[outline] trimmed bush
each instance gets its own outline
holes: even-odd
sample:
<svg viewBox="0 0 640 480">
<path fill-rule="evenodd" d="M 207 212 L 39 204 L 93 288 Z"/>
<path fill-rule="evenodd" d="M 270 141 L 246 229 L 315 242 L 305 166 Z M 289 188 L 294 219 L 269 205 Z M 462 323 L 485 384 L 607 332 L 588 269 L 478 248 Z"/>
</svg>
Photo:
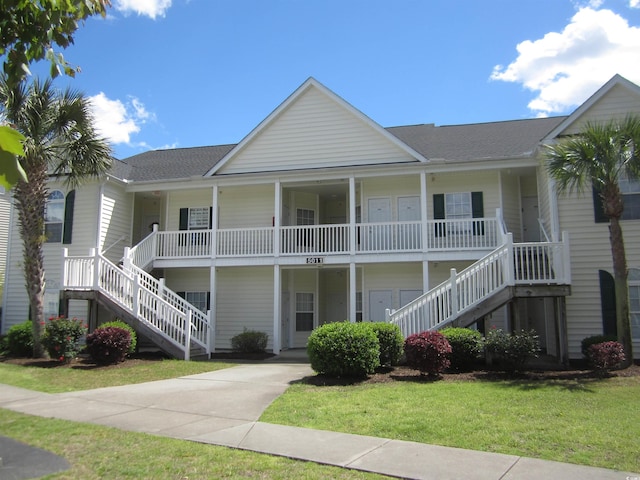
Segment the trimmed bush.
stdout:
<svg viewBox="0 0 640 480">
<path fill-rule="evenodd" d="M 336 322 L 323 325 L 313 331 L 308 339 L 307 350 L 312 369 L 320 374 L 337 377 L 344 376 L 362 377 L 375 372 L 376 368 L 380 365 L 380 348 L 377 336 L 373 329 L 366 323 Z"/>
<path fill-rule="evenodd" d="M 136 332 L 132 327 L 121 320 L 113 320 L 115 321 L 106 322 L 98 326 L 98 329 L 103 328 L 110 327 L 114 327 L 121 328 L 128 331 L 130 334 L 131 340 L 131 344 L 129 348 L 128 354 L 132 354 L 136 352 L 137 344 L 137 336 Z"/>
<path fill-rule="evenodd" d="M 421 372 L 421 374 L 427 374 L 431 376 L 435 376 L 440 374 L 448 368 L 450 364 L 449 356 L 452 350 L 450 345 L 446 338 L 440 333 L 435 331 L 425 331 L 416 334 L 410 335 L 405 341 L 404 349 L 408 366 Z"/>
<path fill-rule="evenodd" d="M 24 322 L 13 326 L 8 330 L 5 341 L 8 353 L 15 356 L 24 357 L 31 357 L 33 353 L 33 328 L 31 320 L 27 320 Z"/>
<path fill-rule="evenodd" d="M 442 330 L 441 333 L 447 340 L 451 346 L 452 351 L 449 357 L 451 364 L 451 369 L 458 371 L 467 371 L 472 369 L 481 355 L 483 348 L 482 336 L 479 331 L 466 328 L 450 327 Z"/>
<path fill-rule="evenodd" d="M 87 335 L 86 340 L 86 350 L 96 363 L 105 364 L 115 364 L 124 361 L 131 345 L 131 337 L 130 332 L 126 329 L 118 327 L 107 326 L 96 329 L 93 333 Z"/>
<path fill-rule="evenodd" d="M 373 330 L 377 336 L 380 350 L 380 365 L 385 366 L 397 365 L 403 353 L 404 339 L 399 326 L 384 322 L 371 322 L 364 325 L 369 325 Z"/>
<path fill-rule="evenodd" d="M 268 335 L 266 333 L 247 329 L 245 328 L 243 332 L 232 337 L 231 341 L 232 349 L 237 352 L 248 353 L 261 353 L 265 351 L 268 339 Z"/>
<path fill-rule="evenodd" d="M 81 320 L 74 318 L 56 317 L 58 318 L 52 318 L 45 324 L 42 339 L 42 343 L 51 358 L 63 362 L 69 362 L 75 358 L 80 350 L 80 340 L 86 332 L 86 327 Z"/>
<path fill-rule="evenodd" d="M 536 358 L 540 351 L 538 336 L 534 330 L 527 331 L 521 330 L 509 334 L 500 329 L 491 329 L 485 339 L 485 350 L 494 356 L 504 371 L 513 372 L 522 370 L 527 360 L 531 358 Z"/>
<path fill-rule="evenodd" d="M 614 341 L 608 341 L 600 343 L 593 344 L 588 347 L 587 353 L 589 362 L 594 369 L 601 372 L 605 372 L 609 370 L 619 368 L 625 360 L 625 356 L 623 346 L 620 342 Z"/>
<path fill-rule="evenodd" d="M 617 336 L 609 334 L 610 335 L 598 334 L 600 335 L 595 335 L 584 338 L 581 342 L 581 352 L 585 358 L 589 359 L 589 347 L 592 345 L 613 341 L 617 341 Z"/>
</svg>

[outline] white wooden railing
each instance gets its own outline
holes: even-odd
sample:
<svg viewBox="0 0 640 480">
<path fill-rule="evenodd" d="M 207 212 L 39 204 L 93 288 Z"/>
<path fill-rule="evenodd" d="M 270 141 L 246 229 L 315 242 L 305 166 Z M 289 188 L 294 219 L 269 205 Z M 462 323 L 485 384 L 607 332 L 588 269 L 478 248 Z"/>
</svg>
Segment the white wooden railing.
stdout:
<svg viewBox="0 0 640 480">
<path fill-rule="evenodd" d="M 423 228 L 422 222 L 395 222 L 356 224 L 353 229 L 355 251 L 351 253 L 351 224 L 345 224 L 243 228 L 208 230 L 170 231 L 155 231 L 130 250 L 134 263 L 144 269 L 155 259 L 212 258 L 214 250 L 217 257 L 249 257 L 274 255 L 276 246 L 274 238 L 279 231 L 279 255 L 339 254 L 352 253 L 391 253 L 456 250 L 486 250 L 495 248 L 502 243 L 501 221 L 497 218 L 450 220 L 429 220 Z"/>
<path fill-rule="evenodd" d="M 571 281 L 569 262 L 569 240 L 566 232 L 561 242 L 529 243 L 513 244 L 511 234 L 507 234 L 507 241 L 492 252 L 460 272 L 452 268 L 450 278 L 398 310 L 387 310 L 387 321 L 399 326 L 404 336 L 427 330 L 436 330 L 448 325 L 481 302 L 508 286 L 522 284 L 569 285 Z"/>
<path fill-rule="evenodd" d="M 210 350 L 212 329 L 208 317 L 164 286 L 162 281 L 157 280 L 131 263 L 129 259 L 125 259 L 125 265 L 121 268 L 113 264 L 93 249 L 89 256 L 69 256 L 65 248 L 64 253 L 64 290 L 92 290 L 99 291 L 168 341 L 183 351 L 185 360 L 189 360 L 192 343 L 203 348 L 209 354 Z"/>
</svg>

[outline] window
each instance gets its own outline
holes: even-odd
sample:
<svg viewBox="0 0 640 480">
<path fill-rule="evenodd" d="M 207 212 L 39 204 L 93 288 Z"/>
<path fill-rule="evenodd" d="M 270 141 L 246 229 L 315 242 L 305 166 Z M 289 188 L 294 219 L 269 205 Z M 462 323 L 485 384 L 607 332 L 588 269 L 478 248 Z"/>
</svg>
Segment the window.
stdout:
<svg viewBox="0 0 640 480">
<path fill-rule="evenodd" d="M 178 296 L 184 299 L 199 310 L 205 314 L 210 308 L 210 293 L 205 291 L 191 291 L 189 292 L 176 292 Z"/>
<path fill-rule="evenodd" d="M 458 193 L 433 194 L 433 218 L 436 220 L 460 220 L 484 217 L 483 192 L 456 192 Z M 436 232 L 436 236 L 443 236 L 451 234 L 469 233 L 472 229 L 474 235 L 484 235 L 484 222 L 480 220 L 476 221 L 447 223 L 447 228 L 441 223 L 435 224 Z"/>
<path fill-rule="evenodd" d="M 313 330 L 314 322 L 314 293 L 302 293 L 298 292 L 296 295 L 296 331 L 300 332 Z"/>
<path fill-rule="evenodd" d="M 179 211 L 179 230 L 202 230 L 211 228 L 211 207 L 192 207 L 188 208 L 181 208 Z"/>
<path fill-rule="evenodd" d="M 44 217 L 46 241 L 50 243 L 57 243 L 62 242 L 62 238 L 65 204 L 64 195 L 61 191 L 55 190 L 49 194 L 45 209 L 45 219 Z"/>
<path fill-rule="evenodd" d="M 315 211 L 310 209 L 306 209 L 298 208 L 296 212 L 296 225 L 315 225 Z"/>
<path fill-rule="evenodd" d="M 356 322 L 362 322 L 363 318 L 363 314 L 362 307 L 363 309 L 362 300 L 362 292 L 356 292 Z"/>
<path fill-rule="evenodd" d="M 624 220 L 635 220 L 640 219 L 640 179 L 631 179 L 627 176 L 622 174 L 618 182 L 619 187 L 623 197 L 624 210 L 621 219 Z M 595 223 L 608 223 L 609 219 L 604 215 L 602 201 L 595 187 L 593 191 Z"/>
<path fill-rule="evenodd" d="M 630 306 L 631 328 L 632 338 L 636 339 L 640 338 L 640 268 L 630 268 L 628 277 L 629 287 L 629 302 Z"/>
<path fill-rule="evenodd" d="M 471 208 L 471 196 L 470 192 L 465 192 L 463 193 L 451 193 L 445 194 L 445 218 L 450 219 L 460 219 L 471 218 L 472 209 Z"/>
</svg>

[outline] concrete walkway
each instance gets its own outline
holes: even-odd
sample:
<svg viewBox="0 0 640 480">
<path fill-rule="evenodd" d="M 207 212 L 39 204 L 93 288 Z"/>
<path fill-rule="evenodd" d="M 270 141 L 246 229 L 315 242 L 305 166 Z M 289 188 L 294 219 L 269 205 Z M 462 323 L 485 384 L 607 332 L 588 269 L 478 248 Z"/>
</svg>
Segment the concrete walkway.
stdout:
<svg viewBox="0 0 640 480">
<path fill-rule="evenodd" d="M 505 455 L 364 436 L 261 423 L 257 420 L 271 402 L 285 391 L 291 382 L 312 374 L 309 364 L 296 363 L 264 362 L 259 364 L 246 364 L 218 371 L 161 381 L 61 394 L 46 394 L 0 384 L 0 407 L 27 414 L 90 423 L 204 443 L 226 446 L 410 479 L 427 479 L 506 480 L 510 479 L 585 480 L 640 480 L 639 474 Z"/>
</svg>

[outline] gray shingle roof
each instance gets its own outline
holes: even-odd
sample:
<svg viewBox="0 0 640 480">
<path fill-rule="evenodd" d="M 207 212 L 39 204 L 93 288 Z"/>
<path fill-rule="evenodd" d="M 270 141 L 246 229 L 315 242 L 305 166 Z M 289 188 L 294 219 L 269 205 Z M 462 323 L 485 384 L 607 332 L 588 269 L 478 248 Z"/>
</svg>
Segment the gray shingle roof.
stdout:
<svg viewBox="0 0 640 480">
<path fill-rule="evenodd" d="M 532 154 L 542 138 L 567 117 L 547 118 L 446 126 L 436 126 L 431 124 L 391 127 L 385 129 L 429 160 L 464 161 L 528 157 Z M 133 181 L 155 181 L 202 176 L 226 155 L 235 145 L 225 145 L 150 151 L 114 163 L 112 172 L 116 177 Z"/>
</svg>

